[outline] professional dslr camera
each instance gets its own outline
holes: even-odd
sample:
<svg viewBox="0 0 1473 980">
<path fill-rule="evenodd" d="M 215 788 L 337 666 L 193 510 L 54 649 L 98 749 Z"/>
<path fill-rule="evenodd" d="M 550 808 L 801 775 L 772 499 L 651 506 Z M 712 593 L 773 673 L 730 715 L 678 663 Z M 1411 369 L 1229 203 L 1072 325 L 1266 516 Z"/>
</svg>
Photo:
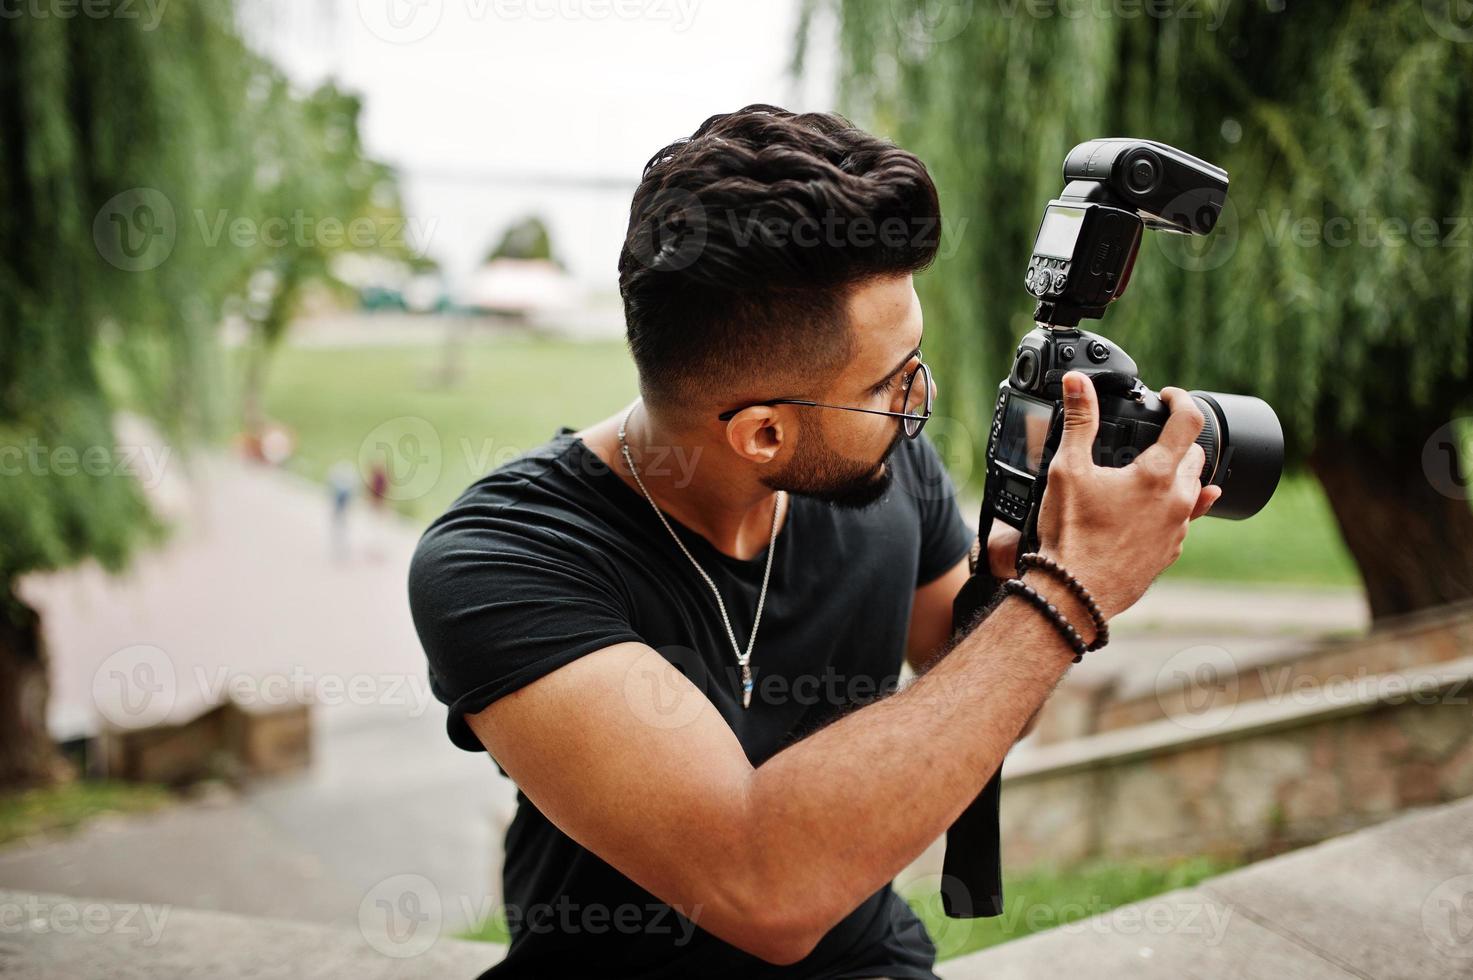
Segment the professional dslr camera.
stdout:
<svg viewBox="0 0 1473 980">
<path fill-rule="evenodd" d="M 1063 431 L 1062 377 L 1071 369 L 1089 375 L 1098 394 L 1101 420 L 1093 451 L 1096 465 L 1123 467 L 1156 441 L 1171 410 L 1140 380 L 1135 360 L 1107 338 L 1078 328 L 1081 319 L 1099 319 L 1128 286 L 1145 228 L 1182 235 L 1207 235 L 1215 228 L 1227 195 L 1227 172 L 1170 146 L 1145 139 L 1097 139 L 1075 146 L 1063 163 L 1064 191 L 1046 206 L 1029 261 L 1024 286 L 1036 298 L 1035 327 L 1018 344 L 1009 376 L 999 387 L 986 457 L 986 481 L 979 525 L 981 552 L 973 573 L 954 603 L 954 628 L 970 625 L 999 587 L 988 566 L 986 541 L 995 518 L 1020 530 L 1019 555 L 1038 549 L 1037 521 L 1050 463 Z M 1203 412 L 1205 424 L 1197 440 L 1206 454 L 1200 482 L 1223 488 L 1210 515 L 1239 520 L 1256 514 L 1272 496 L 1282 471 L 1283 431 L 1271 406 L 1256 397 L 1194 390 L 1189 392 Z M 948 831 L 942 894 L 946 914 L 960 918 L 996 915 L 1002 912 L 998 818 L 1000 771 Z"/>
</svg>

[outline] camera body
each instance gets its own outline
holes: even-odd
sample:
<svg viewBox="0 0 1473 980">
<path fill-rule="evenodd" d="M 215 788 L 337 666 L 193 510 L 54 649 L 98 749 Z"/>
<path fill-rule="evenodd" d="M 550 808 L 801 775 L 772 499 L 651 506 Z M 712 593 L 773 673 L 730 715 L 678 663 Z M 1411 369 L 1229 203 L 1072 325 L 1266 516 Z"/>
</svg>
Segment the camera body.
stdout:
<svg viewBox="0 0 1473 980">
<path fill-rule="evenodd" d="M 1099 397 L 1101 420 L 1093 452 L 1097 466 L 1126 466 L 1158 439 L 1171 410 L 1139 377 L 1137 365 L 1127 352 L 1103 336 L 1079 329 L 1080 320 L 1100 317 L 1127 288 L 1145 228 L 1177 234 L 1206 235 L 1215 228 L 1227 195 L 1228 177 L 1224 170 L 1167 145 L 1147 140 L 1101 139 L 1076 146 L 1063 166 L 1066 189 L 1046 206 L 1030 257 L 1024 286 L 1037 298 L 1034 329 L 1020 340 L 1008 378 L 999 387 L 987 454 L 982 528 L 995 517 L 1021 530 L 1020 551 L 1037 549 L 1036 521 L 1049 463 L 1062 431 L 1062 376 L 1073 369 L 1090 376 Z M 1197 438 L 1206 455 L 1200 481 L 1224 488 L 1212 515 L 1240 520 L 1258 512 L 1274 492 L 1282 466 L 1282 431 L 1270 406 L 1256 398 L 1194 390 L 1206 423 Z"/>
<path fill-rule="evenodd" d="M 953 629 L 968 629 L 994 598 L 999 584 L 990 571 L 985 544 L 995 518 L 1020 530 L 1019 554 L 1038 550 L 1037 523 L 1050 463 L 1063 434 L 1062 377 L 1074 369 L 1091 377 L 1100 404 L 1100 427 L 1092 450 L 1096 465 L 1124 467 L 1158 440 L 1171 413 L 1168 405 L 1139 378 L 1136 362 L 1108 338 L 1079 329 L 1081 319 L 1098 319 L 1127 288 L 1145 229 L 1204 236 L 1215 228 L 1227 195 L 1228 175 L 1221 169 L 1165 144 L 1135 139 L 1099 139 L 1075 146 L 1064 162 L 1065 190 L 1047 205 L 1032 250 L 1024 285 L 1037 300 L 1034 328 L 1018 344 L 1008 378 L 999 385 L 986 456 L 986 481 L 979 525 L 980 555 L 953 605 Z M 1210 514 L 1239 520 L 1256 514 L 1274 493 L 1283 467 L 1283 433 L 1272 407 L 1252 396 L 1191 391 L 1206 421 L 1195 441 L 1205 449 L 1201 484 L 1217 484 L 1223 491 Z M 946 914 L 954 919 L 1001 915 L 1000 769 L 948 830 L 941 898 Z"/>
</svg>

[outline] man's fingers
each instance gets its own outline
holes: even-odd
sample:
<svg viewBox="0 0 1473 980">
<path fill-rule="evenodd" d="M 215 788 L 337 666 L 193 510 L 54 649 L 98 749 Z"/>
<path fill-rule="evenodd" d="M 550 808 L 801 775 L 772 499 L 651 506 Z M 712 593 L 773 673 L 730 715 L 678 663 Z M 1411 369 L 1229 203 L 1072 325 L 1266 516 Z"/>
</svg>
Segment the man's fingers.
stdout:
<svg viewBox="0 0 1473 980">
<path fill-rule="evenodd" d="M 1222 494 L 1222 488 L 1214 485 L 1207 485 L 1202 488 L 1192 512 L 1190 520 L 1194 520 L 1205 515 Z"/>
<path fill-rule="evenodd" d="M 1099 408 L 1097 395 L 1090 379 L 1080 371 L 1069 371 L 1062 380 L 1064 395 L 1064 415 L 1063 430 L 1056 457 L 1062 456 L 1076 464 L 1093 464 L 1092 448 L 1098 429 Z"/>
<path fill-rule="evenodd" d="M 1170 406 L 1170 415 L 1156 444 L 1165 451 L 1173 465 L 1178 464 L 1199 435 L 1205 422 L 1201 409 L 1187 392 L 1179 388 L 1168 387 L 1161 390 L 1161 398 Z"/>
</svg>

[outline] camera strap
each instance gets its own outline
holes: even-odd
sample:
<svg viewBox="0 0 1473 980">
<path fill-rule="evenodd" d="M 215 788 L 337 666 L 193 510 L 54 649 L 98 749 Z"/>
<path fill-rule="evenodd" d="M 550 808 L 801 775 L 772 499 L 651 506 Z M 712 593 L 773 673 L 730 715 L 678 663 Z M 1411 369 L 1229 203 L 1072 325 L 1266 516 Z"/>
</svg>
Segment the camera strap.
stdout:
<svg viewBox="0 0 1473 980">
<path fill-rule="evenodd" d="M 1001 765 L 980 792 L 947 830 L 941 893 L 944 912 L 950 918 L 973 918 L 998 916 L 1004 911 L 1001 873 L 1000 814 Z M 979 555 L 971 574 L 953 602 L 953 632 L 970 628 L 995 596 L 1000 584 L 990 571 L 986 541 L 995 515 L 990 504 L 984 501 L 979 519 Z"/>
<path fill-rule="evenodd" d="M 1001 764 L 982 790 L 948 829 L 943 867 L 942 902 L 945 914 L 952 919 L 1001 916 L 1004 906 L 1001 870 L 1000 801 L 1002 772 Z M 978 615 L 992 603 L 1001 584 L 991 572 L 986 541 L 996 515 L 990 500 L 984 498 L 978 522 L 980 547 L 976 564 L 953 603 L 953 632 L 975 627 Z M 1062 436 L 1063 411 L 1057 408 L 1050 424 L 1029 509 L 1020 538 L 1017 556 L 1038 551 L 1038 518 L 1049 466 Z"/>
</svg>

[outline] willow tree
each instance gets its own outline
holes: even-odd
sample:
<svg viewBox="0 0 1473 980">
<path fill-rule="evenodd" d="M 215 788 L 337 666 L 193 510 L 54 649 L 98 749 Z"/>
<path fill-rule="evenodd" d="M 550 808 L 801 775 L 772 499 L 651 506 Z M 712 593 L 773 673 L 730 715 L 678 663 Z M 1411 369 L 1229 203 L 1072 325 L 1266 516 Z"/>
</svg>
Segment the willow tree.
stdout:
<svg viewBox="0 0 1473 980">
<path fill-rule="evenodd" d="M 175 0 L 157 9 L 120 0 L 67 5 L 27 5 L 0 19 L 0 786 L 49 779 L 61 769 L 46 730 L 47 672 L 40 619 L 18 596 L 15 583 L 27 572 L 63 568 L 88 559 L 118 570 L 137 547 L 159 537 L 132 452 L 117 445 L 113 414 L 121 397 L 159 423 L 174 453 L 210 421 L 213 329 L 226 309 L 249 304 L 239 296 L 268 257 L 220 227 L 244 220 L 260 231 L 262 215 L 293 215 L 293 197 L 278 190 L 345 180 L 352 175 L 317 167 L 325 156 L 274 151 L 323 141 L 356 154 L 356 102 L 350 141 L 321 121 L 343 115 L 335 92 L 287 113 L 270 97 L 287 89 L 280 73 L 241 42 L 229 0 Z M 297 207 L 325 207 L 308 199 Z"/>
<path fill-rule="evenodd" d="M 839 16 L 841 108 L 920 155 L 933 170 L 950 228 L 938 265 L 918 284 L 928 313 L 927 351 L 966 382 L 947 385 L 948 412 L 961 418 L 985 418 L 1017 337 L 1031 326 L 1031 303 L 1019 284 L 1043 203 L 1060 190 L 1060 164 L 1071 145 L 1102 135 L 1142 135 L 1181 147 L 1230 171 L 1229 206 L 1217 231 L 1205 241 L 1149 234 L 1126 296 L 1116 303 L 1103 327 L 1137 357 L 1153 385 L 1189 379 L 1191 386 L 1257 394 L 1273 403 L 1284 423 L 1291 463 L 1319 477 L 1378 617 L 1473 596 L 1473 517 L 1454 422 L 1473 396 L 1473 27 L 1457 21 L 1451 0 L 1350 0 L 1334 3 L 1083 3 L 1047 0 L 812 0 L 806 12 L 827 6 Z"/>
</svg>

